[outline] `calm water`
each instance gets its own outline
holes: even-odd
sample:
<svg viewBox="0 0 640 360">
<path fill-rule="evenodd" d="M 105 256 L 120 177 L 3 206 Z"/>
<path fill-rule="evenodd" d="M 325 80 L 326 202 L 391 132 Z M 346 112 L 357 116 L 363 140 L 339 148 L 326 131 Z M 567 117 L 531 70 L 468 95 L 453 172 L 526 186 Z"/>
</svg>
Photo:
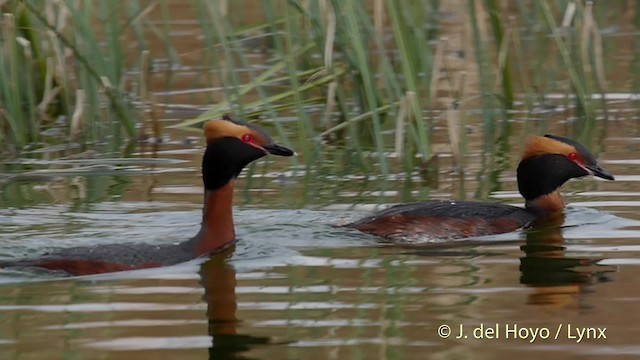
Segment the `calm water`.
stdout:
<svg viewBox="0 0 640 360">
<path fill-rule="evenodd" d="M 0 270 L 0 359 L 224 359 L 228 358 L 271 359 L 492 359 L 497 354 L 524 359 L 639 357 L 640 316 L 637 310 L 640 267 L 640 141 L 636 94 L 609 94 L 607 122 L 601 112 L 586 145 L 599 155 L 602 165 L 617 177 L 613 182 L 582 178 L 562 187 L 568 206 L 564 226 L 533 234 L 513 233 L 452 243 L 398 246 L 354 231 L 332 227 L 368 214 L 381 205 L 429 199 L 479 199 L 521 205 L 515 182 L 515 170 L 526 134 L 550 132 L 559 135 L 572 134 L 574 123 L 564 95 L 549 94 L 547 103 L 534 112 L 513 111 L 509 138 L 496 150 L 482 138 L 486 130 L 477 110 L 470 110 L 465 120 L 468 132 L 468 152 L 462 175 L 452 164 L 444 116 L 435 120 L 433 152 L 439 153 L 438 182 L 428 188 L 419 171 L 405 175 L 395 163 L 389 176 L 367 176 L 354 163 L 349 149 L 325 145 L 321 161 L 305 168 L 300 161 L 269 157 L 244 172 L 237 186 L 235 217 L 239 240 L 235 248 L 210 259 L 170 267 L 87 277 L 61 278 L 45 273 Z M 121 152 L 99 151 L 78 156 L 79 149 L 51 148 L 0 163 L 0 260 L 24 258 L 58 248 L 103 243 L 126 242 L 170 243 L 185 240 L 198 231 L 202 200 L 199 166 L 204 144 L 191 133 L 167 130 L 162 144 L 140 144 L 123 160 Z M 184 108 L 201 111 L 207 99 L 175 93 L 166 107 L 165 124 L 192 116 Z M 153 79 L 159 97 L 190 87 L 198 72 L 188 68 L 173 75 L 172 89 L 163 89 L 163 73 Z M 609 78 L 626 81 L 632 54 L 622 51 L 612 54 L 623 64 Z M 185 50 L 193 45 L 183 32 Z M 622 44 L 630 38 L 610 37 Z M 394 133 L 386 133 L 390 144 Z M 193 22 L 179 25 L 189 29 Z"/>
</svg>

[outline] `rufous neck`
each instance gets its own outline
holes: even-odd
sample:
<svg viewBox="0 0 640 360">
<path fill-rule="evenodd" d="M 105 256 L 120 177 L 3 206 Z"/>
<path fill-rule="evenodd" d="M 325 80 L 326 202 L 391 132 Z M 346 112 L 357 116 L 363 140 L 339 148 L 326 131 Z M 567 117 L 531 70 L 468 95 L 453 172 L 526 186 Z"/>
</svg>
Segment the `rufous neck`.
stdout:
<svg viewBox="0 0 640 360">
<path fill-rule="evenodd" d="M 563 213 L 565 205 L 559 190 L 557 189 L 549 193 L 538 197 L 532 200 L 527 200 L 525 206 L 530 211 L 539 218 L 544 218 L 551 219 L 563 216 Z"/>
<path fill-rule="evenodd" d="M 232 212 L 234 181 L 232 180 L 221 187 L 214 190 L 205 190 L 203 214 L 203 218 L 200 231 L 196 237 L 193 251 L 196 256 L 201 256 L 220 251 L 233 243 L 235 239 L 235 235 Z"/>
</svg>

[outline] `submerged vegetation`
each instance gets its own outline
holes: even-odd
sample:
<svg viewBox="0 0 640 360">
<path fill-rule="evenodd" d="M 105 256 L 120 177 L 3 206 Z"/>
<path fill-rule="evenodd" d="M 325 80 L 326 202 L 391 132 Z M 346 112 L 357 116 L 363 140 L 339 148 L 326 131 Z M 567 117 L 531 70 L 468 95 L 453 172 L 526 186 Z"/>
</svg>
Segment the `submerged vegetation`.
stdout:
<svg viewBox="0 0 640 360">
<path fill-rule="evenodd" d="M 245 119 L 270 120 L 282 140 L 302 153 L 307 164 L 318 161 L 320 142 L 333 142 L 350 148 L 359 165 L 369 172 L 390 173 L 390 151 L 394 151 L 405 170 L 413 169 L 418 161 L 423 169 L 430 166 L 432 130 L 437 122 L 447 127 L 451 150 L 458 165 L 464 161 L 466 109 L 482 108 L 484 135 L 491 159 L 484 159 L 490 173 L 501 166 L 500 154 L 506 152 L 504 140 L 510 131 L 509 124 L 515 107 L 530 113 L 546 106 L 546 93 L 562 94 L 576 105 L 568 105 L 576 119 L 574 133 L 578 139 L 589 134 L 604 101 L 596 103 L 594 95 L 608 92 L 604 45 L 598 23 L 623 16 L 628 2 L 596 6 L 589 1 L 518 0 L 513 2 L 477 1 L 314 0 L 214 1 L 197 0 L 184 4 L 167 0 L 143 1 L 1 0 L 0 48 L 0 152 L 17 153 L 56 142 L 84 144 L 107 143 L 119 145 L 121 140 L 138 140 L 157 135 L 162 130 L 160 110 L 170 107 L 177 95 L 177 74 L 181 72 L 195 72 L 188 101 L 202 114 L 173 125 L 185 129 L 228 112 Z M 187 35 L 177 35 L 178 20 L 170 9 L 177 6 L 197 30 Z M 373 153 L 379 167 L 372 169 L 367 159 Z M 57 128 L 57 137 L 48 136 Z M 292 123 L 279 119 L 295 118 Z"/>
</svg>

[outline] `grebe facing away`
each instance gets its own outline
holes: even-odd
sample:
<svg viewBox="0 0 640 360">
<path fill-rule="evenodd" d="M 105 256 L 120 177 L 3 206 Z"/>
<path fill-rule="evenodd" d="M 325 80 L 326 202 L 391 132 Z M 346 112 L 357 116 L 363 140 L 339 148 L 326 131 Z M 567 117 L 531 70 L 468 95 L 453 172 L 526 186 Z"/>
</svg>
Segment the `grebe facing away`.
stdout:
<svg viewBox="0 0 640 360">
<path fill-rule="evenodd" d="M 397 205 L 345 226 L 396 241 L 420 241 L 453 239 L 507 233 L 527 226 L 535 222 L 563 215 L 564 204 L 558 188 L 570 179 L 590 175 L 613 181 L 613 176 L 597 164 L 594 156 L 582 145 L 572 140 L 557 136 L 546 135 L 531 137 L 525 145 L 524 153 L 517 170 L 517 178 L 519 193 L 525 198 L 525 208 L 501 204 L 460 201 L 437 201 Z"/>
<path fill-rule="evenodd" d="M 223 250 L 234 242 L 235 236 L 232 214 L 233 192 L 234 180 L 246 165 L 268 154 L 283 156 L 293 156 L 293 151 L 276 143 L 258 126 L 233 120 L 226 115 L 222 119 L 209 121 L 203 126 L 207 144 L 202 163 L 202 177 L 204 185 L 204 195 L 203 216 L 200 230 L 196 236 L 182 243 L 161 245 L 139 244 L 110 244 L 70 248 L 47 254 L 37 258 L 5 263 L 1 263 L 0 267 L 34 267 L 62 271 L 72 275 L 85 275 L 164 266 L 180 263 Z"/>
</svg>

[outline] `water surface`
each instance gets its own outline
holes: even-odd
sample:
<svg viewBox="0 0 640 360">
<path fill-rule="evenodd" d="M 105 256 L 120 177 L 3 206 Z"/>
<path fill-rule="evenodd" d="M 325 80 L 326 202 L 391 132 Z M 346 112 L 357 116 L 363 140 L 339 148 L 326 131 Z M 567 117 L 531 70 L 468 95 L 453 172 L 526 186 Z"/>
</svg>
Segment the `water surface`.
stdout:
<svg viewBox="0 0 640 360">
<path fill-rule="evenodd" d="M 627 137 L 603 141 L 609 145 L 600 155 L 603 165 L 618 177 L 616 183 L 583 178 L 566 184 L 564 193 L 569 206 L 563 226 L 532 235 L 519 232 L 440 245 L 392 245 L 371 236 L 333 226 L 363 216 L 379 206 L 400 201 L 407 191 L 377 191 L 385 180 L 391 190 L 406 187 L 406 176 L 394 180 L 376 179 L 364 184 L 355 177 L 332 181 L 329 175 L 309 181 L 300 168 L 287 169 L 278 158 L 266 160 L 277 170 L 239 180 L 236 199 L 236 224 L 239 240 L 235 248 L 205 261 L 196 260 L 171 267 L 76 278 L 61 278 L 38 272 L 4 271 L 0 274 L 0 350 L 4 358 L 38 358 L 54 352 L 61 358 L 119 358 L 137 356 L 176 358 L 236 357 L 241 358 L 421 358 L 427 353 L 445 357 L 463 358 L 496 352 L 527 358 L 566 353 L 587 357 L 610 355 L 637 355 L 640 350 L 635 344 L 640 332 L 636 322 L 639 223 L 637 213 L 639 193 L 635 189 L 638 151 L 627 151 L 635 141 Z M 190 151 L 170 153 L 171 144 L 157 149 L 167 161 L 156 164 L 116 164 L 115 168 L 80 175 L 73 169 L 43 180 L 25 171 L 13 171 L 3 186 L 5 205 L 0 211 L 0 257 L 13 260 L 63 247 L 129 241 L 155 243 L 180 242 L 196 233 L 201 212 L 198 166 L 202 146 L 196 143 Z M 492 192 L 489 201 L 519 204 L 511 167 L 500 180 L 502 190 Z M 606 328 L 606 338 L 577 340 L 567 327 Z M 516 327 L 550 331 L 550 339 L 533 338 L 528 332 L 505 338 Z M 318 194 L 301 207 L 293 199 L 303 192 Z M 502 333 L 495 339 L 474 339 L 474 335 L 486 335 L 488 326 Z M 453 338 L 444 339 L 437 334 L 441 325 L 451 326 Z M 435 190 L 430 198 L 456 197 L 445 190 Z M 420 198 L 420 186 L 412 186 L 407 196 Z M 462 324 L 467 338 L 455 339 Z M 561 325 L 559 339 L 553 338 Z"/>
<path fill-rule="evenodd" d="M 121 359 L 126 358 L 195 359 L 251 358 L 258 359 L 440 359 L 495 358 L 495 354 L 523 359 L 566 356 L 575 359 L 640 356 L 640 317 L 637 310 L 640 266 L 640 139 L 636 94 L 625 92 L 635 51 L 632 32 L 603 31 L 606 46 L 619 42 L 626 45 L 607 51 L 616 68 L 610 70 L 611 90 L 605 96 L 607 112 L 599 110 L 591 123 L 579 126 L 572 99 L 564 93 L 547 94 L 533 109 L 525 109 L 520 95 L 514 112 L 495 111 L 499 132 L 484 121 L 477 103 L 470 102 L 465 110 L 466 151 L 464 164 L 454 164 L 444 114 L 433 115 L 433 152 L 437 154 L 436 181 L 426 179 L 422 167 L 406 171 L 393 153 L 393 131 L 384 132 L 391 172 L 382 176 L 372 147 L 366 148 L 370 173 L 361 167 L 350 143 L 322 143 L 320 155 L 301 153 L 298 159 L 266 158 L 245 171 L 237 183 L 235 218 L 239 240 L 234 248 L 211 258 L 169 267 L 87 277 L 63 278 L 44 272 L 0 270 L 0 359 Z M 161 140 L 138 143 L 128 150 L 108 148 L 84 149 L 62 145 L 40 148 L 0 163 L 0 261 L 18 259 L 65 247 L 124 242 L 169 243 L 183 241 L 198 232 L 202 194 L 199 169 L 204 142 L 193 134 L 166 127 Z M 431 199 L 480 200 L 522 205 L 515 183 L 515 171 L 526 135 L 548 133 L 565 136 L 585 134 L 582 139 L 616 178 L 613 183 L 590 178 L 571 181 L 562 188 L 568 206 L 564 225 L 532 233 L 519 232 L 443 244 L 399 245 L 336 226 L 390 204 Z M 210 98 L 189 93 L 202 72 L 185 64 L 166 82 L 166 73 L 155 73 L 150 86 L 163 101 L 162 125 L 172 125 L 202 112 Z M 193 52 L 195 36 L 187 31 L 179 36 L 178 52 Z M 281 123 L 286 129 L 294 113 L 261 123 Z M 180 25 L 193 31 L 195 20 Z M 314 139 L 293 139 L 293 144 Z M 579 330 L 590 337 L 579 339 Z M 257 53 L 256 62 L 266 61 Z"/>
</svg>

